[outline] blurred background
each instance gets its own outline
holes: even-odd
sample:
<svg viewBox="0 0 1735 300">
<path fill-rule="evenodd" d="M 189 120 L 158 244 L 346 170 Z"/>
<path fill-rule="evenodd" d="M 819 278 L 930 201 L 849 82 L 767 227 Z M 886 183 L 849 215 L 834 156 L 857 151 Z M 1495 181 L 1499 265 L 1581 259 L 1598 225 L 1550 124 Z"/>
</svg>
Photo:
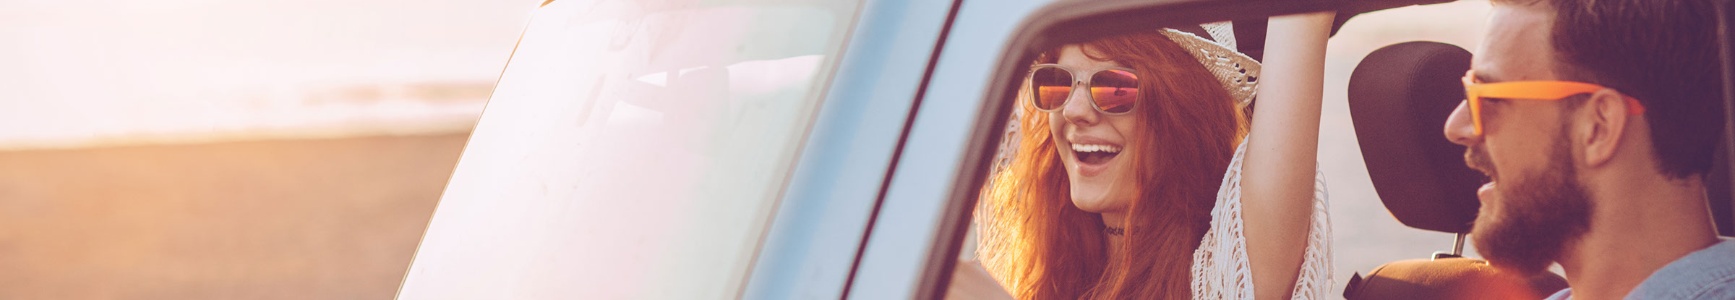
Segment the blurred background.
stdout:
<svg viewBox="0 0 1735 300">
<path fill-rule="evenodd" d="M 537 0 L 216 1 L 212 0 L 106 1 L 0 0 L 0 299 L 385 299 L 393 296 L 460 151 Z M 1474 50 L 1488 9 L 1486 1 L 1463 1 L 1442 5 L 1394 10 L 1356 17 L 1342 30 L 1329 47 L 1320 158 L 1331 196 L 1339 291 L 1351 273 L 1367 271 L 1384 262 L 1422 257 L 1451 247 L 1452 235 L 1405 228 L 1384 211 L 1368 180 L 1343 99 L 1349 73 L 1365 54 L 1383 45 L 1412 40 L 1442 41 Z"/>
<path fill-rule="evenodd" d="M 0 299 L 388 299 L 393 296 L 460 151 L 537 0 L 77 1 L 0 0 Z"/>
</svg>

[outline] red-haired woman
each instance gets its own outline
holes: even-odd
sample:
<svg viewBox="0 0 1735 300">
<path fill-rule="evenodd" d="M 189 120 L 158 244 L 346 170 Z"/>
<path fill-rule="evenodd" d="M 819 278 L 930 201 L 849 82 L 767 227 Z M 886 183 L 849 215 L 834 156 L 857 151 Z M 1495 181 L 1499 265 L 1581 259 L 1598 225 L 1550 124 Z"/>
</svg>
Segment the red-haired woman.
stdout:
<svg viewBox="0 0 1735 300">
<path fill-rule="evenodd" d="M 997 171 L 978 211 L 982 240 L 977 254 L 986 269 L 1017 299 L 1254 299 L 1325 298 L 1331 283 L 1323 185 L 1315 171 L 1324 44 L 1332 17 L 1329 13 L 1272 18 L 1264 66 L 1235 51 L 1234 40 L 1225 23 L 1203 26 L 1209 38 L 1174 30 L 1119 36 L 1063 47 L 1044 54 L 1033 70 L 1022 97 L 1016 145 L 1004 169 Z M 1256 92 L 1262 99 L 1250 119 L 1241 114 Z"/>
</svg>

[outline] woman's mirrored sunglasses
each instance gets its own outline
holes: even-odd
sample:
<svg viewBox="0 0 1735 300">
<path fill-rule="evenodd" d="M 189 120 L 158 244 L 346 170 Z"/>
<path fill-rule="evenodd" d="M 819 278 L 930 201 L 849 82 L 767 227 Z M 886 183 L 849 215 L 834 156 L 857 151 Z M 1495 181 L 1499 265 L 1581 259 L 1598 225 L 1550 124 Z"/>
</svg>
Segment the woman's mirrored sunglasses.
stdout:
<svg viewBox="0 0 1735 300">
<path fill-rule="evenodd" d="M 1040 64 L 1034 66 L 1027 81 L 1027 89 L 1032 92 L 1033 105 L 1040 110 L 1048 112 L 1056 111 L 1065 105 L 1077 87 L 1087 87 L 1089 92 L 1088 96 L 1093 107 L 1101 112 L 1109 114 L 1122 114 L 1130 112 L 1141 97 L 1138 75 L 1132 69 L 1122 68 L 1113 68 L 1094 71 L 1082 74 L 1076 71 L 1054 64 Z"/>
</svg>

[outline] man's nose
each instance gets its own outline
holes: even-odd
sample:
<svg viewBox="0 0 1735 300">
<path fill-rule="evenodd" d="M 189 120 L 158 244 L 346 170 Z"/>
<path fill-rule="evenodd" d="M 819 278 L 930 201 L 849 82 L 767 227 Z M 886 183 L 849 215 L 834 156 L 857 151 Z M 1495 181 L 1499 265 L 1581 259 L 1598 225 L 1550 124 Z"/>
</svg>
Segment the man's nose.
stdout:
<svg viewBox="0 0 1735 300">
<path fill-rule="evenodd" d="M 1062 115 L 1067 121 L 1079 124 L 1092 124 L 1098 121 L 1100 116 L 1096 110 L 1092 105 L 1088 86 L 1080 88 L 1075 88 L 1062 107 Z"/>
<path fill-rule="evenodd" d="M 1444 125 L 1444 134 L 1446 139 L 1456 144 L 1467 146 L 1471 146 L 1481 142 L 1481 136 L 1475 133 L 1475 126 L 1471 117 L 1471 113 L 1467 101 L 1461 101 L 1459 105 L 1452 111 Z"/>
</svg>

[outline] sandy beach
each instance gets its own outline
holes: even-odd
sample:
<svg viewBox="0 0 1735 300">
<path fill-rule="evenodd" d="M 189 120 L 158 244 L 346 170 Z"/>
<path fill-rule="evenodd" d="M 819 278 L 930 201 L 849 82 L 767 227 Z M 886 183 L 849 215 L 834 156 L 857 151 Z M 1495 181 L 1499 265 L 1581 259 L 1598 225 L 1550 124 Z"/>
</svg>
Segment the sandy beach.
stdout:
<svg viewBox="0 0 1735 300">
<path fill-rule="evenodd" d="M 423 136 L 385 136 L 316 140 L 282 140 L 58 150 L 0 152 L 0 271 L 0 299 L 391 299 L 468 133 Z"/>
</svg>

